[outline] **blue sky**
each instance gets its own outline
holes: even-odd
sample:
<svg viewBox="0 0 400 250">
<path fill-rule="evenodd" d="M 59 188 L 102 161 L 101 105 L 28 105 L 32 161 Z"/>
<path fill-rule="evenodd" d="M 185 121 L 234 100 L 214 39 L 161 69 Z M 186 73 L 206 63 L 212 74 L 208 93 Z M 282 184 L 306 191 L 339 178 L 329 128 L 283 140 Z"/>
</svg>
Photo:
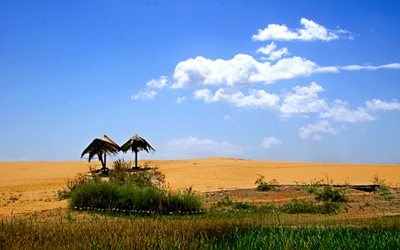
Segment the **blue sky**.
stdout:
<svg viewBox="0 0 400 250">
<path fill-rule="evenodd" d="M 257 0 L 237 1 L 153 1 L 0 1 L 0 8 L 0 127 L 0 161 L 56 161 L 79 160 L 82 152 L 92 140 L 106 135 L 120 145 L 136 134 L 143 137 L 158 151 L 153 154 L 139 153 L 140 159 L 184 159 L 214 157 L 230 157 L 255 160 L 392 164 L 400 163 L 400 102 L 400 15 L 400 3 L 396 1 L 266 1 Z M 128 160 L 133 158 L 133 154 L 117 155 Z"/>
</svg>

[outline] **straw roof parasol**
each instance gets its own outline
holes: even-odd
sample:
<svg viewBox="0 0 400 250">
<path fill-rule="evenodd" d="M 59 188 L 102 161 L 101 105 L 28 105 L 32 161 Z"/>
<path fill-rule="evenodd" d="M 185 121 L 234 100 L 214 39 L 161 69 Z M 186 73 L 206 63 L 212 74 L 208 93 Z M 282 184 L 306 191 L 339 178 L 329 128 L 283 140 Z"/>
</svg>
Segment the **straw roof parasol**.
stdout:
<svg viewBox="0 0 400 250">
<path fill-rule="evenodd" d="M 106 156 L 107 154 L 111 154 L 116 155 L 121 149 L 121 147 L 105 135 L 100 139 L 96 138 L 89 145 L 81 154 L 81 158 L 86 154 L 88 153 L 89 155 L 88 161 L 90 162 L 92 158 L 96 155 L 97 155 L 102 165 L 102 170 L 106 169 Z M 103 158 L 103 153 L 104 155 L 104 161 Z"/>
<path fill-rule="evenodd" d="M 154 151 L 155 153 L 155 150 L 147 141 L 136 134 L 136 135 L 129 139 L 126 143 L 121 146 L 121 150 L 125 153 L 130 150 L 132 150 L 132 152 L 135 152 L 135 168 L 137 168 L 137 154 L 138 152 L 143 150 L 147 152 L 148 154 L 150 151 Z"/>
</svg>

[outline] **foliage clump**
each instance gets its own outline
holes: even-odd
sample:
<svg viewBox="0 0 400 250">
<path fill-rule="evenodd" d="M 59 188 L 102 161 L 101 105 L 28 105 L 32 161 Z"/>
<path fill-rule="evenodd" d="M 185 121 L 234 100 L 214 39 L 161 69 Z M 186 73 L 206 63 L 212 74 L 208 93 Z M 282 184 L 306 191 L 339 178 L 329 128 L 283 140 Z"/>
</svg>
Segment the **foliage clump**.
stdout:
<svg viewBox="0 0 400 250">
<path fill-rule="evenodd" d="M 265 178 L 263 175 L 259 175 L 261 176 L 256 180 L 255 184 L 259 186 L 254 190 L 259 191 L 271 191 L 276 190 L 276 186 L 279 184 L 276 179 L 273 179 L 268 182 L 264 181 L 264 177 Z"/>
<path fill-rule="evenodd" d="M 124 161 L 119 159 L 113 163 L 113 170 L 109 173 L 110 182 L 114 182 L 120 185 L 129 185 L 139 187 L 147 187 L 151 186 L 153 187 L 160 188 L 165 182 L 165 174 L 159 171 L 159 167 L 149 168 L 150 162 L 146 162 L 143 168 L 135 169 L 131 168 L 130 164 Z"/>
<path fill-rule="evenodd" d="M 390 200 L 394 198 L 395 197 L 390 190 L 387 184 L 385 179 L 380 179 L 378 175 L 379 174 L 375 174 L 372 179 L 371 181 L 374 185 L 378 185 L 378 191 L 382 198 L 386 200 Z"/>
<path fill-rule="evenodd" d="M 192 193 L 190 189 L 185 192 L 177 193 L 167 192 L 163 187 L 165 180 L 165 176 L 157 167 L 149 168 L 149 163 L 146 163 L 144 168 L 132 169 L 128 163 L 121 160 L 116 160 L 113 165 L 113 169 L 110 171 L 108 180 L 104 180 L 93 173 L 92 177 L 80 174 L 75 180 L 68 181 L 67 186 L 64 190 L 58 192 L 60 198 L 70 198 L 69 203 L 69 207 L 91 207 L 99 209 L 139 210 L 145 210 L 166 213 L 169 211 L 190 211 L 199 210 L 202 206 L 202 201 L 199 197 Z"/>
</svg>

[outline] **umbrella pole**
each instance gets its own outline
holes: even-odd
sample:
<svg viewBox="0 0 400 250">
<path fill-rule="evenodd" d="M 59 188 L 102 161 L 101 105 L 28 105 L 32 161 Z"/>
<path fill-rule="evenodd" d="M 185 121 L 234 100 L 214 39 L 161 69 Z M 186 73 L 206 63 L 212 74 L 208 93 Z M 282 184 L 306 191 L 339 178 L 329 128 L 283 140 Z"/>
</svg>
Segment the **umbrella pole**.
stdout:
<svg viewBox="0 0 400 250">
<path fill-rule="evenodd" d="M 135 168 L 137 168 L 137 151 L 135 151 Z"/>
<path fill-rule="evenodd" d="M 106 153 L 104 153 L 104 166 L 103 167 L 105 171 L 106 168 Z"/>
</svg>

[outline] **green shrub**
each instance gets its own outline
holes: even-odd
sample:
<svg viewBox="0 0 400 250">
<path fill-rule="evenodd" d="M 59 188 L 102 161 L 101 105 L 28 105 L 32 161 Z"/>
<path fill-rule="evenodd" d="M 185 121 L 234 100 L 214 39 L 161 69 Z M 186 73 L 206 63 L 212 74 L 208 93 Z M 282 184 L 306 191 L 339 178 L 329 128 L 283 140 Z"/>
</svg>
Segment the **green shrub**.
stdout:
<svg viewBox="0 0 400 250">
<path fill-rule="evenodd" d="M 339 188 L 335 188 L 329 185 L 327 185 L 322 188 L 318 189 L 315 193 L 316 197 L 317 200 L 325 202 L 346 202 L 346 199 L 344 189 Z"/>
<path fill-rule="evenodd" d="M 83 173 L 79 173 L 74 179 L 67 179 L 67 186 L 62 189 L 57 191 L 57 196 L 59 200 L 70 198 L 72 193 L 73 192 L 84 185 L 88 183 L 97 183 L 101 182 L 101 178 L 95 175 L 89 176 Z M 90 169 L 91 171 L 94 169 Z"/>
<path fill-rule="evenodd" d="M 256 184 L 259 186 L 254 190 L 259 191 L 268 191 L 275 190 L 277 185 L 280 184 L 275 180 L 277 179 L 273 179 L 268 182 L 265 182 L 264 179 L 265 177 L 261 175 L 260 174 L 260 178 L 257 179 L 255 183 Z"/>
<path fill-rule="evenodd" d="M 391 200 L 391 199 L 395 198 L 395 197 L 387 186 L 381 185 L 383 186 L 379 186 L 378 190 L 379 194 L 383 197 L 383 199 L 387 200 Z"/>
<path fill-rule="evenodd" d="M 293 199 L 290 203 L 284 204 L 282 207 L 284 212 L 290 214 L 300 214 L 304 213 L 309 214 L 336 214 L 340 212 L 343 208 L 342 204 L 337 203 L 328 201 L 323 203 L 322 205 L 317 204 L 313 204 L 313 203 L 305 200 L 305 199 L 301 200 Z"/>
<path fill-rule="evenodd" d="M 123 160 L 119 159 L 113 163 L 113 169 L 110 173 L 109 178 L 110 176 L 110 182 L 115 182 L 121 185 L 126 185 L 126 184 L 139 187 L 145 187 L 150 186 L 157 187 L 161 187 L 161 185 L 165 183 L 165 175 L 161 172 L 160 172 L 158 167 L 150 168 L 148 167 L 150 163 L 146 163 L 144 169 L 138 168 L 140 169 L 132 169 L 129 163 Z"/>
<path fill-rule="evenodd" d="M 308 202 L 304 199 L 299 201 L 298 199 L 291 199 L 293 200 L 289 203 L 284 204 L 282 208 L 285 213 L 294 214 L 308 213 L 313 214 L 320 213 L 319 209 L 321 209 L 319 207 L 310 202 Z"/>
<path fill-rule="evenodd" d="M 379 193 L 384 199 L 389 200 L 393 199 L 395 197 L 390 190 L 386 184 L 386 180 L 384 179 L 380 179 L 378 175 L 379 174 L 375 174 L 372 179 L 371 181 L 374 185 L 378 185 L 378 191 Z"/>
<path fill-rule="evenodd" d="M 161 207 L 164 212 L 179 211 L 196 211 L 203 207 L 202 206 L 202 200 L 197 196 L 188 191 L 189 192 L 179 193 L 167 193 L 162 202 Z"/>
<path fill-rule="evenodd" d="M 85 207 L 108 208 L 114 208 L 117 204 L 117 202 L 120 198 L 121 193 L 119 191 L 119 185 L 115 183 L 109 182 L 101 182 L 99 183 L 88 183 L 78 188 L 72 193 L 69 201 L 70 207 Z"/>
<path fill-rule="evenodd" d="M 136 187 L 129 185 L 124 185 L 122 186 L 117 183 L 111 182 L 104 182 L 100 183 L 89 183 L 74 191 L 69 202 L 69 207 L 83 207 L 106 208 L 110 209 L 114 208 L 124 210 L 142 210 L 155 211 L 165 213 L 173 211 L 194 211 L 202 208 L 202 201 L 200 198 L 189 192 L 183 193 L 168 193 L 164 190 L 160 190 L 154 187 Z"/>
</svg>

